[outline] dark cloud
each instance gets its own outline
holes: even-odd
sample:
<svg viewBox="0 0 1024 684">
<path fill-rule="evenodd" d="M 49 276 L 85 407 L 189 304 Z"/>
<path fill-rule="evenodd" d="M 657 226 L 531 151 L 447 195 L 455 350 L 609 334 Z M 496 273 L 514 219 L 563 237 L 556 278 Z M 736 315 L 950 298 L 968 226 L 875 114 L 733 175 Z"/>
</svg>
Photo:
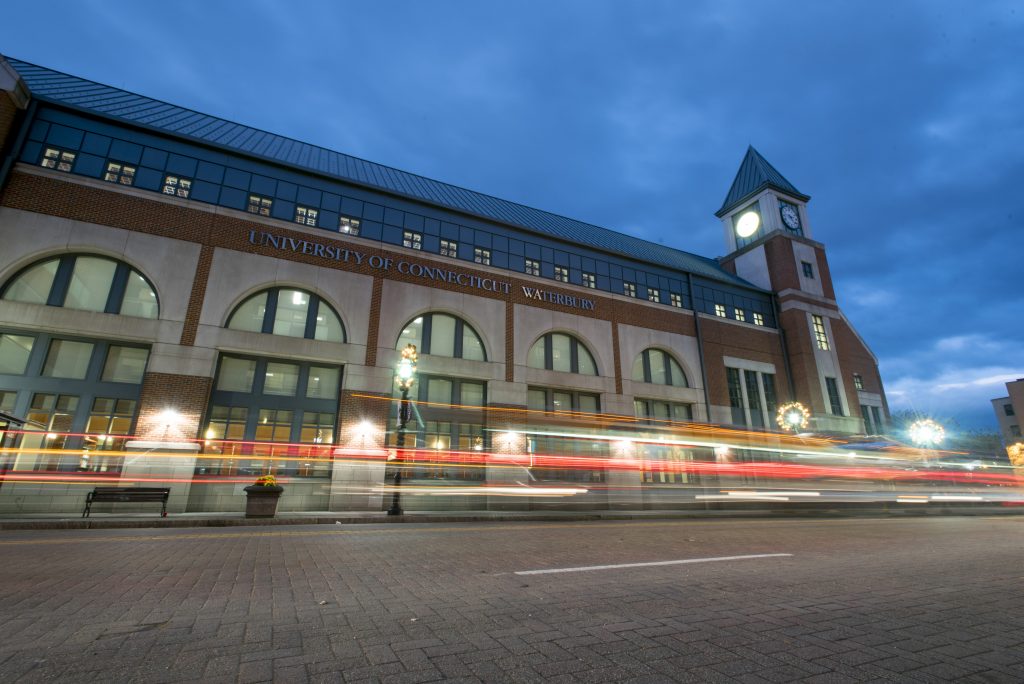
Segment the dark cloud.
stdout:
<svg viewBox="0 0 1024 684">
<path fill-rule="evenodd" d="M 968 425 L 995 426 L 987 400 L 1002 393 L 1001 379 L 1024 376 L 1024 282 L 1018 266 L 1024 216 L 1024 117 L 1024 14 L 1015 2 L 747 2 L 720 0 L 702 2 L 420 3 L 265 2 L 150 4 L 22 2 L 5 9 L 1 52 L 259 127 L 709 256 L 724 252 L 717 210 L 748 144 L 753 144 L 802 191 L 812 195 L 811 218 L 815 237 L 827 245 L 841 303 L 881 363 L 894 405 L 955 415 Z"/>
</svg>

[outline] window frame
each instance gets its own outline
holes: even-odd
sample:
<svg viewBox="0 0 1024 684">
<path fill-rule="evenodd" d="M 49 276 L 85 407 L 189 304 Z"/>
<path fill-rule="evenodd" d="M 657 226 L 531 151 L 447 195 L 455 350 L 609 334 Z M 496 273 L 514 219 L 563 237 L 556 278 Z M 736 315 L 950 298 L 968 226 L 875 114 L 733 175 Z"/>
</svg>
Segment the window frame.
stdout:
<svg viewBox="0 0 1024 684">
<path fill-rule="evenodd" d="M 458 242 L 453 240 L 441 239 L 440 241 L 439 254 L 446 257 L 457 258 L 458 254 Z"/>
<path fill-rule="evenodd" d="M 331 304 L 317 294 L 301 288 L 288 286 L 278 286 L 270 288 L 262 289 L 247 296 L 236 305 L 227 317 L 223 327 L 227 329 L 242 332 L 253 332 L 274 335 L 273 331 L 276 318 L 278 298 L 282 290 L 302 292 L 309 297 L 304 333 L 303 337 L 283 335 L 278 334 L 277 337 L 314 340 L 318 342 L 347 343 L 347 328 L 342 318 Z M 264 294 L 268 295 L 260 331 L 250 331 L 231 327 L 231 323 L 241 308 L 254 298 Z M 337 318 L 342 335 L 342 340 L 338 341 L 316 339 L 316 319 L 321 306 L 325 306 Z"/>
<path fill-rule="evenodd" d="M 531 345 L 530 350 L 534 349 L 538 343 L 543 344 L 545 365 L 543 369 L 537 369 L 555 372 L 565 372 L 582 375 L 579 370 L 579 350 L 582 346 L 584 351 L 590 358 L 595 370 L 593 376 L 586 374 L 587 377 L 600 377 L 600 368 L 594 355 L 585 344 L 574 335 L 564 332 L 552 331 L 543 334 Z M 561 335 L 570 339 L 570 371 L 556 371 L 553 367 L 553 335 Z M 529 362 L 529 350 L 527 359 Z"/>
<path fill-rule="evenodd" d="M 601 393 L 584 390 L 579 390 L 568 388 L 553 387 L 534 385 L 528 385 L 528 391 L 543 391 L 545 395 L 545 404 L 544 413 L 574 413 L 588 416 L 601 414 Z M 570 406 L 569 410 L 561 409 L 554 409 L 553 398 L 554 393 L 566 394 L 570 395 Z M 579 409 L 581 396 L 594 399 L 596 403 L 596 411 L 592 412 Z M 528 409 L 536 411 L 540 409 Z"/>
<path fill-rule="evenodd" d="M 301 205 L 296 205 L 295 210 L 294 222 L 300 225 L 315 227 L 318 225 L 319 210 L 320 209 Z"/>
<path fill-rule="evenodd" d="M 164 174 L 164 179 L 162 185 L 162 194 L 166 196 L 179 197 L 177 198 L 188 199 L 190 195 L 193 179 L 173 174 Z"/>
<path fill-rule="evenodd" d="M 44 145 L 40 155 L 39 166 L 64 173 L 69 173 L 73 172 L 74 165 L 77 158 L 77 152 L 63 148 L 54 146 Z M 56 157 L 50 157 L 47 153 L 51 151 L 56 153 Z M 46 163 L 52 161 L 52 165 Z M 67 168 L 63 168 L 66 164 Z"/>
<path fill-rule="evenodd" d="M 637 357 L 641 359 L 642 367 L 642 379 L 638 380 L 631 375 L 631 381 L 661 386 L 689 388 L 689 379 L 683 366 L 675 356 L 663 349 L 651 347 L 642 351 Z M 660 383 L 654 382 L 652 369 L 651 352 L 656 352 L 662 356 L 667 383 Z M 675 384 L 674 379 L 674 372 L 670 362 L 674 362 L 679 368 L 682 375 L 682 384 Z"/>
<path fill-rule="evenodd" d="M 482 337 L 473 325 L 456 315 L 445 311 L 430 311 L 418 315 L 406 322 L 399 330 L 399 336 L 395 344 L 396 351 L 401 351 L 402 333 L 419 318 L 423 319 L 420 330 L 420 337 L 416 346 L 419 354 L 436 355 L 431 352 L 431 341 L 433 325 L 433 316 L 438 315 L 447 316 L 454 319 L 455 323 L 454 329 L 453 356 L 437 355 L 441 358 L 454 358 L 477 362 L 488 362 L 487 348 Z M 482 360 L 464 359 L 464 336 L 467 329 L 478 339 L 483 356 Z"/>
<path fill-rule="evenodd" d="M 559 282 L 569 283 L 569 270 L 567 267 L 559 266 L 554 266 L 554 272 L 553 279 Z"/>
<path fill-rule="evenodd" d="M 541 271 L 540 262 L 537 260 L 526 258 L 524 260 L 524 272 L 526 275 L 537 276 L 541 276 Z"/>
<path fill-rule="evenodd" d="M 274 202 L 273 198 L 254 193 L 249 193 L 246 211 L 251 214 L 261 216 L 270 217 Z"/>
<path fill-rule="evenodd" d="M 155 317 L 131 316 L 145 320 L 159 320 L 161 311 L 160 296 L 150 279 L 143 273 L 126 262 L 105 255 L 82 252 L 72 252 L 44 258 L 31 262 L 14 273 L 0 288 L 0 300 L 5 300 L 10 287 L 23 275 L 31 269 L 54 260 L 59 261 L 44 305 L 76 311 L 83 310 L 64 306 L 78 257 L 85 257 L 105 260 L 116 264 L 107 298 L 103 311 L 94 313 L 103 313 L 120 315 L 123 308 L 129 280 L 134 272 L 140 277 L 153 293 L 156 307 Z"/>
<path fill-rule="evenodd" d="M 474 247 L 474 257 L 473 259 L 475 263 L 483 265 L 491 265 L 491 250 L 489 249 L 478 247 Z"/>
<path fill-rule="evenodd" d="M 816 343 L 819 350 L 826 351 L 830 351 L 830 345 L 823 317 L 817 314 L 811 314 L 812 320 L 812 325 Z"/>
<path fill-rule="evenodd" d="M 423 233 L 409 230 L 403 230 L 402 245 L 404 247 L 418 251 L 422 251 L 423 243 Z"/>
<path fill-rule="evenodd" d="M 345 235 L 354 236 L 359 236 L 361 228 L 361 219 L 345 215 L 340 215 L 338 223 L 338 232 Z"/>
<path fill-rule="evenodd" d="M 114 183 L 128 187 L 134 186 L 134 182 L 138 169 L 138 167 L 113 159 L 107 159 L 105 163 L 105 167 L 102 179 L 106 182 Z M 115 170 L 111 167 L 117 167 Z"/>
</svg>

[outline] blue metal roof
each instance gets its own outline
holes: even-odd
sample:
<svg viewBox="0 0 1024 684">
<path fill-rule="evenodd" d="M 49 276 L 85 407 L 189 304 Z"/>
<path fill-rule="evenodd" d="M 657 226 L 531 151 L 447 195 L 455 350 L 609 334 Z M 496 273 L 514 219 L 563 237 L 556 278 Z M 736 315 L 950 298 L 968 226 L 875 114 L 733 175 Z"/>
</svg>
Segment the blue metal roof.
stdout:
<svg viewBox="0 0 1024 684">
<path fill-rule="evenodd" d="M 597 226 L 480 193 L 253 128 L 12 58 L 5 58 L 17 71 L 34 97 L 219 147 L 288 166 L 441 206 L 479 217 L 523 228 L 558 239 L 584 244 L 612 253 L 720 281 L 760 289 L 722 269 L 716 260 L 653 243 Z"/>
<path fill-rule="evenodd" d="M 802 194 L 765 159 L 753 147 L 749 146 L 731 187 L 721 208 L 716 212 L 716 216 L 722 216 L 735 207 L 759 192 L 766 187 L 772 187 L 804 201 L 810 200 L 809 196 Z"/>
</svg>

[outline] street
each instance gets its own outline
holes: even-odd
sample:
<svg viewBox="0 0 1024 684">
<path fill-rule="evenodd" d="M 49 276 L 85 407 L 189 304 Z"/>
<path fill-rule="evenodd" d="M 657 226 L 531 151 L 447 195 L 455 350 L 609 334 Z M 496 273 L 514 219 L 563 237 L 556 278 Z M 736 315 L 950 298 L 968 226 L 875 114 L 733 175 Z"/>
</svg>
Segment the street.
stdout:
<svg viewBox="0 0 1024 684">
<path fill-rule="evenodd" d="M 1024 518 L 966 517 L 436 524 L 310 525 L 271 528 L 6 531 L 0 534 L 1 681 L 281 682 L 426 681 L 733 681 L 744 682 L 951 681 L 1018 682 L 1024 680 Z"/>
</svg>

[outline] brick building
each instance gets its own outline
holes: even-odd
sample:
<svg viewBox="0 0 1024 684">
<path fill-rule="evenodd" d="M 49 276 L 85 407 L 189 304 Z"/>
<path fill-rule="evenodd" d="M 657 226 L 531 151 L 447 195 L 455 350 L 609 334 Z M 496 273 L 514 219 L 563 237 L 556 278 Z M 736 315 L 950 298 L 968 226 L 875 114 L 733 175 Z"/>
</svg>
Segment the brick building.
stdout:
<svg viewBox="0 0 1024 684">
<path fill-rule="evenodd" d="M 770 431 L 777 404 L 796 399 L 808 407 L 816 433 L 883 433 L 888 413 L 876 359 L 837 305 L 824 246 L 814 239 L 805 196 L 751 147 L 719 212 L 729 254 L 721 260 L 704 258 L 9 58 L 0 65 L 0 411 L 41 425 L 38 445 L 79 449 L 99 441 L 103 453 L 149 439 L 317 446 L 329 458 L 297 458 L 290 468 L 291 507 L 315 510 L 380 507 L 383 467 L 355 466 L 332 459 L 339 450 L 394 444 L 396 362 L 408 342 L 420 349 L 412 430 L 417 447 L 436 450 L 530 452 L 544 445 L 498 429 L 526 423 L 601 425 L 626 417 L 659 424 L 702 422 Z M 184 455 L 172 465 L 184 479 L 246 474 L 265 468 L 256 449 L 243 458 Z M 238 505 L 230 489 L 180 484 L 172 510 L 230 509 Z M 90 472 L 128 473 L 118 457 L 86 456 L 8 464 L 17 470 L 54 468 Z M 435 469 L 429 477 L 449 481 L 500 482 L 513 477 L 489 467 Z"/>
</svg>

